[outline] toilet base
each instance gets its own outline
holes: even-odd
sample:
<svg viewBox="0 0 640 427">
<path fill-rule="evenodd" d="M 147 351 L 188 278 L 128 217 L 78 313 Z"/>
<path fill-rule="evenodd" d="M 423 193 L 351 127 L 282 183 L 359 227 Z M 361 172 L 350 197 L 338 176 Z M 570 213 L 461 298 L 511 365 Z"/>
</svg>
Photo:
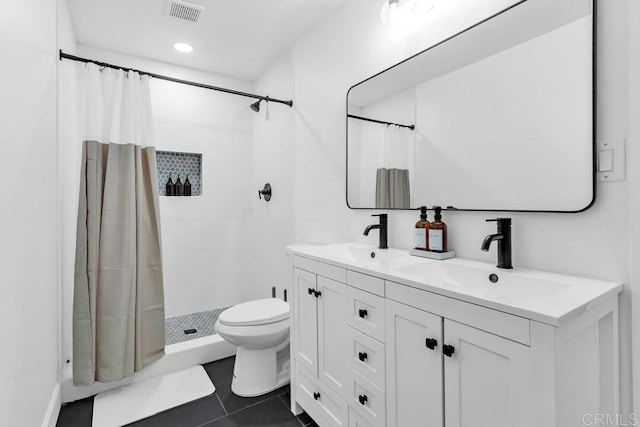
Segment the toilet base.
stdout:
<svg viewBox="0 0 640 427">
<path fill-rule="evenodd" d="M 275 348 L 264 349 L 260 350 L 250 350 L 238 347 L 235 360 L 233 376 L 231 387 L 232 392 L 241 397 L 253 397 L 262 395 L 288 384 L 290 380 L 288 359 L 284 366 L 279 366 L 278 356 Z"/>
</svg>

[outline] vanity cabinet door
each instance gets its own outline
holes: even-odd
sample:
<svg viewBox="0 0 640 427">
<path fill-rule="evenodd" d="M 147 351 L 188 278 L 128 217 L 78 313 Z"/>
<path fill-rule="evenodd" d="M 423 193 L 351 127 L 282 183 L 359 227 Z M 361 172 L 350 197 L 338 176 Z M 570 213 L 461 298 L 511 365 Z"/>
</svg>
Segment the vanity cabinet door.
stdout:
<svg viewBox="0 0 640 427">
<path fill-rule="evenodd" d="M 387 427 L 438 427 L 443 425 L 442 362 L 442 317 L 389 300 L 385 300 L 386 322 L 386 359 Z M 479 427 L 484 424 L 474 424 Z"/>
<path fill-rule="evenodd" d="M 294 268 L 294 292 L 295 344 L 294 351 L 297 365 L 306 369 L 314 375 L 318 375 L 318 333 L 317 310 L 316 311 L 317 299 L 314 293 L 309 291 L 310 289 L 315 291 L 317 286 L 317 276 L 306 271 Z"/>
<path fill-rule="evenodd" d="M 346 285 L 322 276 L 317 276 L 317 284 L 319 295 L 317 299 L 318 321 L 318 377 L 343 397 L 345 392 L 347 361 L 347 345 L 346 308 L 347 304 Z"/>
<path fill-rule="evenodd" d="M 445 344 L 450 348 L 443 348 L 444 359 L 445 418 L 447 427 L 489 426 L 496 427 L 531 426 L 531 413 L 529 403 L 534 398 L 530 394 L 530 348 L 516 342 L 446 319 L 444 323 Z"/>
</svg>

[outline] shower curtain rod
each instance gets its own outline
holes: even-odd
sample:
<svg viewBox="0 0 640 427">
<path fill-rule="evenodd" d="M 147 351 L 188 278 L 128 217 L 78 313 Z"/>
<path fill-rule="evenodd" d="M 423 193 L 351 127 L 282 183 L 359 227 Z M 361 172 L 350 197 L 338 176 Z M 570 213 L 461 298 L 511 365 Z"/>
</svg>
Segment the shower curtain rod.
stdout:
<svg viewBox="0 0 640 427">
<path fill-rule="evenodd" d="M 404 128 L 407 128 L 413 131 L 416 127 L 413 125 L 406 125 L 390 122 L 383 121 L 354 115 L 350 114 L 346 115 L 350 118 L 352 118 L 365 121 L 377 123 L 388 125 L 392 125 Z"/>
<path fill-rule="evenodd" d="M 126 72 L 133 71 L 143 75 L 147 75 L 153 78 L 208 89 L 245 97 L 283 104 L 293 107 L 293 100 L 283 100 L 240 91 L 194 82 L 175 78 L 158 74 L 120 66 L 85 58 L 65 53 L 60 49 L 59 54 L 59 60 L 66 59 L 86 63 L 92 63 L 102 67 L 122 70 Z"/>
</svg>

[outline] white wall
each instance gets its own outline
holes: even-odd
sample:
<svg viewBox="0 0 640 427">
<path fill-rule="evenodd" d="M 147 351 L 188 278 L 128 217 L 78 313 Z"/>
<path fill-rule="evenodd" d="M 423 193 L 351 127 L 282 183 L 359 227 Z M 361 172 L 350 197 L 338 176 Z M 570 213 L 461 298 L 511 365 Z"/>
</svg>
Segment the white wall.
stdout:
<svg viewBox="0 0 640 427">
<path fill-rule="evenodd" d="M 76 77 L 74 64 L 68 61 L 58 61 L 58 81 L 59 87 L 58 108 L 59 136 L 58 171 L 59 189 L 68 189 L 58 192 L 59 217 L 60 289 L 60 322 L 61 326 L 60 341 L 60 381 L 65 373 L 70 379 L 71 365 L 66 362 L 71 360 L 71 339 L 72 317 L 71 311 L 73 296 L 74 262 L 68 258 L 74 255 L 76 237 L 75 233 L 78 199 L 78 190 L 80 170 L 79 165 L 81 153 L 76 150 L 78 134 L 75 124 L 76 98 Z M 66 53 L 77 54 L 77 44 L 67 0 L 58 0 L 58 48 Z M 64 387 L 62 387 L 62 398 L 64 398 Z"/>
<path fill-rule="evenodd" d="M 266 117 L 267 105 L 262 101 L 260 113 L 253 113 L 253 123 L 252 181 L 251 192 L 253 213 L 251 233 L 248 237 L 247 244 L 252 249 L 246 263 L 251 275 L 250 285 L 256 297 L 271 297 L 271 287 L 276 286 L 278 298 L 283 298 L 283 290 L 288 289 L 288 298 L 292 295 L 285 246 L 294 243 L 293 228 L 293 110 L 284 104 L 270 103 L 268 121 Z M 254 93 L 273 97 L 284 100 L 293 99 L 292 74 L 292 58 L 289 50 L 275 61 L 254 84 Z M 269 202 L 258 199 L 257 191 L 263 188 L 266 182 L 271 183 L 273 195 Z"/>
<path fill-rule="evenodd" d="M 59 340 L 57 172 L 56 77 L 56 2 L 41 0 L 9 0 L 3 2 L 0 17 L 0 49 L 2 56 L 0 72 L 0 168 L 5 180 L 0 217 L 0 270 L 3 293 L 0 303 L 0 323 L 3 327 L 0 357 L 0 426 L 38 426 L 57 416 Z"/>
<path fill-rule="evenodd" d="M 345 204 L 345 95 L 350 86 L 425 48 L 477 20 L 473 13 L 488 15 L 487 10 L 482 11 L 469 7 L 449 24 L 442 20 L 409 33 L 401 39 L 391 37 L 380 24 L 378 17 L 380 4 L 366 0 L 350 0 L 328 20 L 296 43 L 294 55 L 296 182 L 295 199 L 296 238 L 298 242 L 323 243 L 350 241 L 377 242 L 377 235 L 361 236 L 365 226 L 373 222 L 370 211 L 350 211 Z M 630 259 L 628 182 L 598 184 L 598 198 L 592 209 L 580 214 L 540 214 L 508 213 L 513 219 L 514 262 L 517 266 L 625 282 L 626 288 L 621 300 L 621 368 L 622 409 L 627 412 L 631 409 L 630 310 Z M 627 137 L 627 1 L 599 2 L 598 9 L 598 139 L 623 138 Z M 461 257 L 491 262 L 496 260 L 495 247 L 488 253 L 480 252 L 480 245 L 485 235 L 494 232 L 496 225 L 483 221 L 497 214 L 470 212 L 445 212 L 443 220 L 449 224 L 449 246 Z M 393 247 L 408 248 L 412 246 L 413 227 L 419 216 L 414 212 L 390 212 L 389 244 Z M 474 6 L 501 8 L 506 2 L 474 2 Z M 314 190 L 322 187 L 322 194 Z"/>
</svg>

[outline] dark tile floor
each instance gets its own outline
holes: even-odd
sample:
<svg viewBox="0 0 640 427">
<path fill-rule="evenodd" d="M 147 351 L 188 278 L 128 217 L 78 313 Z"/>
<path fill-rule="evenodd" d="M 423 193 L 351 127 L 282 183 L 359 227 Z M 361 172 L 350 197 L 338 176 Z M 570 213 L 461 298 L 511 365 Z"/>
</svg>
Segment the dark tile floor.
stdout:
<svg viewBox="0 0 640 427">
<path fill-rule="evenodd" d="M 297 417 L 290 412 L 289 405 L 289 385 L 262 396 L 251 398 L 242 398 L 235 395 L 231 392 L 231 382 L 233 371 L 234 358 L 231 357 L 204 365 L 206 371 L 216 388 L 216 393 L 168 410 L 128 425 L 139 427 L 194 427 L 273 426 L 286 427 L 317 426 L 307 414 L 303 413 Z M 57 427 L 91 427 L 93 404 L 93 397 L 63 405 L 57 423 Z"/>
</svg>

